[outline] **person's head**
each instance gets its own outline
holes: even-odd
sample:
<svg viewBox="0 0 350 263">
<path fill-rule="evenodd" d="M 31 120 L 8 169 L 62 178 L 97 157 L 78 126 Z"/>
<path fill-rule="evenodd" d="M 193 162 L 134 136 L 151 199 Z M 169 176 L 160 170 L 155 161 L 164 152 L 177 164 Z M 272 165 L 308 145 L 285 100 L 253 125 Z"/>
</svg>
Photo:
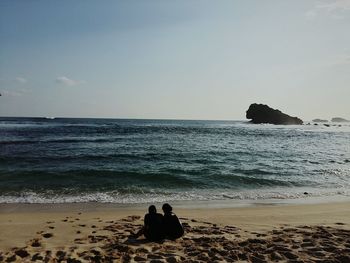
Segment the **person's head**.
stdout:
<svg viewBox="0 0 350 263">
<path fill-rule="evenodd" d="M 171 208 L 170 204 L 166 203 L 164 205 L 163 203 L 162 209 L 164 213 L 171 213 L 172 211 L 172 206 Z"/>
<path fill-rule="evenodd" d="M 148 210 L 150 214 L 155 213 L 157 212 L 156 207 L 154 205 L 150 205 L 152 206 L 149 206 Z"/>
</svg>

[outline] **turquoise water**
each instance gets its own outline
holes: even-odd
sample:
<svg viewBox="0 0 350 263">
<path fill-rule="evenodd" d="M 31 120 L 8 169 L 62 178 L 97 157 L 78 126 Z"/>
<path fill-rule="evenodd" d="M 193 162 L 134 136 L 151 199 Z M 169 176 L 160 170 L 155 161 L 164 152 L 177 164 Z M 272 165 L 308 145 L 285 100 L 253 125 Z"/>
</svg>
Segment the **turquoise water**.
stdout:
<svg viewBox="0 0 350 263">
<path fill-rule="evenodd" d="M 344 124 L 328 127 L 321 125 L 282 126 L 274 125 L 256 125 L 241 121 L 199 121 L 153 120 L 88 119 L 4 118 L 0 118 L 0 203 L 23 203 L 98 202 L 131 203 L 157 202 L 183 200 L 234 200 L 289 199 L 306 197 L 304 192 L 308 192 L 308 196 L 350 196 L 350 124 Z"/>
</svg>

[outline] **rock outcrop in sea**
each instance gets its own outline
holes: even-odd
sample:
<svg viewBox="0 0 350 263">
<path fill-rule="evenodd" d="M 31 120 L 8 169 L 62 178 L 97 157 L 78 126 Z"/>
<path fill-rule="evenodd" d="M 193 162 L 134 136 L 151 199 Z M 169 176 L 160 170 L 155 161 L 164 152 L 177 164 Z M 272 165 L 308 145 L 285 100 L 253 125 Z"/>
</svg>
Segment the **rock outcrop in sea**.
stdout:
<svg viewBox="0 0 350 263">
<path fill-rule="evenodd" d="M 337 117 L 334 118 L 333 117 L 331 121 L 334 122 L 350 122 L 349 120 L 343 118 Z"/>
<path fill-rule="evenodd" d="M 275 124 L 288 125 L 299 125 L 304 124 L 302 120 L 296 117 L 292 117 L 284 113 L 283 113 L 279 110 L 271 108 L 267 105 L 254 103 L 253 105 L 252 103 L 246 113 L 246 117 L 247 119 L 251 119 L 251 122 L 256 124 L 263 123 Z"/>
<path fill-rule="evenodd" d="M 322 119 L 314 119 L 311 121 L 316 122 L 320 122 L 321 123 L 328 122 L 328 120 Z"/>
</svg>

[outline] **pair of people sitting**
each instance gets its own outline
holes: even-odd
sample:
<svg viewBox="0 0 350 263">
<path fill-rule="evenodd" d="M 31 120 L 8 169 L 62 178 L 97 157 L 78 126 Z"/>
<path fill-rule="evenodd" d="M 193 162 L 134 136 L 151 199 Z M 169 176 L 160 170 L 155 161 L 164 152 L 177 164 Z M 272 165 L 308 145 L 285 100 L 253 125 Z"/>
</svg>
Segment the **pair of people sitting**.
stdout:
<svg viewBox="0 0 350 263">
<path fill-rule="evenodd" d="M 148 208 L 149 213 L 145 215 L 144 220 L 144 226 L 136 235 L 137 237 L 142 234 L 150 241 L 159 241 L 165 238 L 172 239 L 172 240 L 176 239 L 180 237 L 184 234 L 184 230 L 182 225 L 178 218 L 172 211 L 172 207 L 167 203 L 162 206 L 162 208 L 164 215 L 157 213 L 156 206 L 152 205 Z"/>
</svg>

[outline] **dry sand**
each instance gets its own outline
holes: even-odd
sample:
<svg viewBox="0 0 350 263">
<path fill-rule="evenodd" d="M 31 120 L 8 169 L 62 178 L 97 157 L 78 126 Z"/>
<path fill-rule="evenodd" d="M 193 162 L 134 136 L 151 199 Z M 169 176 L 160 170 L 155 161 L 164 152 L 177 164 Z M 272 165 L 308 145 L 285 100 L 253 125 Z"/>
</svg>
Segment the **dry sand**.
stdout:
<svg viewBox="0 0 350 263">
<path fill-rule="evenodd" d="M 91 204 L 49 205 L 0 205 L 0 262 L 165 262 L 281 262 L 350 262 L 350 202 L 340 202 L 338 203 L 275 206 L 271 205 L 235 208 L 225 208 L 203 207 L 199 209 L 179 208 L 174 205 L 174 212 L 181 218 L 186 232 L 185 236 L 175 241 L 167 240 L 160 243 L 148 242 L 141 237 L 137 239 L 131 237 L 129 233 L 135 233 L 142 225 L 142 219 L 147 207 L 133 206 L 126 207 L 113 205 Z"/>
</svg>

